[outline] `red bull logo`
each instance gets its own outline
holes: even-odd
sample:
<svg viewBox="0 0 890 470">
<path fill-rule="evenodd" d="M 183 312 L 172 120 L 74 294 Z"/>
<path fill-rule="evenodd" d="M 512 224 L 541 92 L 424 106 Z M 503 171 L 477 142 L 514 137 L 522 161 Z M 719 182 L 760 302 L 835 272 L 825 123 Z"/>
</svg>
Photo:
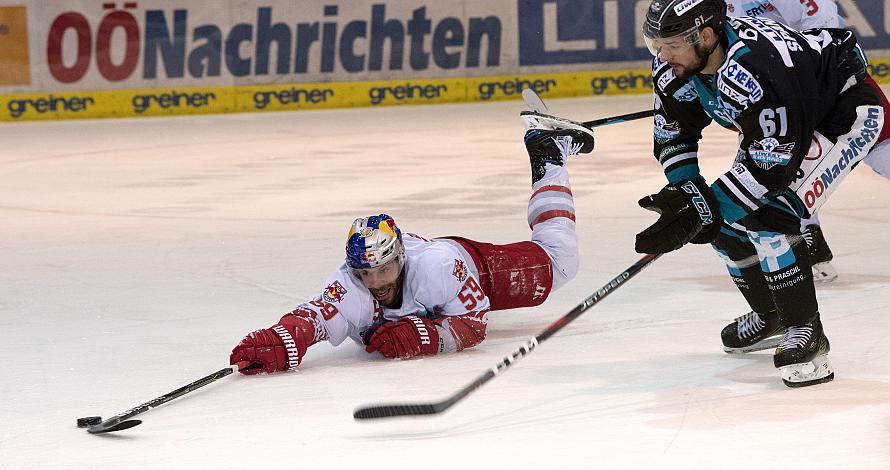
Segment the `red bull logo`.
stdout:
<svg viewBox="0 0 890 470">
<path fill-rule="evenodd" d="M 463 260 L 455 259 L 454 268 L 452 273 L 459 281 L 463 282 L 467 277 L 467 268 L 465 263 Z"/>
<path fill-rule="evenodd" d="M 334 281 L 333 283 L 327 286 L 322 296 L 326 302 L 333 302 L 340 303 L 343 299 L 347 291 L 338 281 Z"/>
</svg>

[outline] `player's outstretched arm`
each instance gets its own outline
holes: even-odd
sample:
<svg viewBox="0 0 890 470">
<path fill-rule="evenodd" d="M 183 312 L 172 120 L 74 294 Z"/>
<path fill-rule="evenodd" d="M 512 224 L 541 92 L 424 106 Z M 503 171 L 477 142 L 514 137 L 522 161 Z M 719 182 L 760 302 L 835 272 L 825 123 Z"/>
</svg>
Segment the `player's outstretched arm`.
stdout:
<svg viewBox="0 0 890 470">
<path fill-rule="evenodd" d="M 283 316 L 278 323 L 269 328 L 259 329 L 245 336 L 233 350 L 230 356 L 230 364 L 239 366 L 240 372 L 251 375 L 263 372 L 270 373 L 295 369 L 301 362 L 308 347 L 316 342 L 314 312 L 307 310 L 298 309 Z M 261 367 L 245 370 L 249 365 L 259 364 Z"/>
<path fill-rule="evenodd" d="M 475 346 L 485 339 L 487 323 L 487 310 L 480 312 L 471 312 L 461 315 L 441 317 L 434 321 L 427 318 L 413 315 L 404 317 L 398 320 L 385 323 L 379 327 L 366 333 L 363 339 L 368 353 L 379 352 L 385 357 L 392 359 L 398 358 L 407 359 L 422 355 L 433 355 L 443 352 L 458 351 Z"/>
</svg>

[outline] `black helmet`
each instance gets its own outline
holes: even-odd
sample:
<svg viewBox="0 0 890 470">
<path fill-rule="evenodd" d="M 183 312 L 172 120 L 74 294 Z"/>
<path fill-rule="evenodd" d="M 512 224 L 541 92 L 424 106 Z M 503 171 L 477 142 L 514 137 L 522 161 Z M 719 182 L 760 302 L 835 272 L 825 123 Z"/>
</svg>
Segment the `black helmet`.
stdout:
<svg viewBox="0 0 890 470">
<path fill-rule="evenodd" d="M 698 29 L 704 26 L 712 26 L 719 34 L 726 17 L 726 4 L 724 0 L 653 0 L 647 12 L 646 21 L 643 27 L 643 33 L 645 37 L 652 39 L 675 37 Z"/>
</svg>

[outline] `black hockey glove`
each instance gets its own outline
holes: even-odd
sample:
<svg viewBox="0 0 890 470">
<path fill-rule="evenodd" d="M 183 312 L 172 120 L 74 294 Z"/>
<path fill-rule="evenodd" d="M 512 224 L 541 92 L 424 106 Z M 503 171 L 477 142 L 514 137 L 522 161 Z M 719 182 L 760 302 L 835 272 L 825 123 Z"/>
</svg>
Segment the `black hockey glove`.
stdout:
<svg viewBox="0 0 890 470">
<path fill-rule="evenodd" d="M 693 240 L 697 243 L 710 243 L 716 236 L 722 223 L 718 203 L 711 190 L 702 179 L 695 181 L 686 181 L 665 186 L 659 193 L 644 197 L 638 202 L 641 207 L 659 213 L 660 217 L 655 223 L 636 235 L 635 250 L 639 253 L 665 253 L 676 250 Z"/>
</svg>

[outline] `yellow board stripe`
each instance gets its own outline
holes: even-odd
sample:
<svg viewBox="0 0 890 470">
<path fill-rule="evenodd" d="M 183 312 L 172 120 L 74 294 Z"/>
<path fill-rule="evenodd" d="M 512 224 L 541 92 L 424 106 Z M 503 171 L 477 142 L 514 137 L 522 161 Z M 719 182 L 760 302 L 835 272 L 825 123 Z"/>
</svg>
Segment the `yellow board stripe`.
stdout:
<svg viewBox="0 0 890 470">
<path fill-rule="evenodd" d="M 181 87 L 150 89 L 10 94 L 0 95 L 0 121 L 154 116 L 269 111 L 465 102 L 519 99 L 523 88 L 532 88 L 546 98 L 652 93 L 650 69 L 624 69 L 611 71 L 505 75 L 497 76 L 362 82 L 301 83 L 265 86 Z M 890 83 L 890 57 L 871 60 L 870 71 L 878 83 Z"/>
</svg>

